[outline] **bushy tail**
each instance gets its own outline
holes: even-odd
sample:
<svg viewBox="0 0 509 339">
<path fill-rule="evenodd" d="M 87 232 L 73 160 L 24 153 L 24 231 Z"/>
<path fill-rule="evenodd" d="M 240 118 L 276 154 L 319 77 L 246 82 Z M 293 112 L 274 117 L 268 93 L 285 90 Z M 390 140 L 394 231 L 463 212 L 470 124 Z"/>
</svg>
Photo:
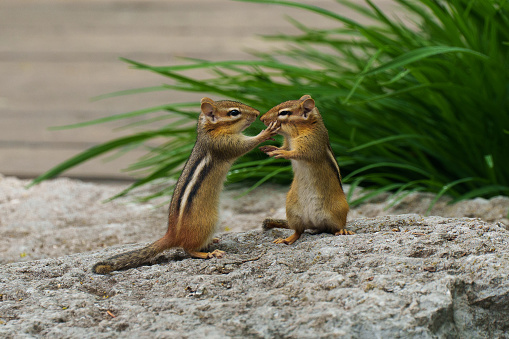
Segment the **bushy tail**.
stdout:
<svg viewBox="0 0 509 339">
<path fill-rule="evenodd" d="M 163 251 L 169 248 L 165 243 L 164 238 L 163 238 L 143 248 L 119 254 L 97 263 L 92 268 L 93 273 L 100 274 L 108 274 L 113 271 L 128 268 L 132 268 L 140 266 L 140 265 L 149 261 Z"/>
<path fill-rule="evenodd" d="M 289 229 L 289 226 L 287 220 L 281 219 L 265 219 L 263 222 L 262 226 L 263 230 L 267 230 L 275 228 L 282 228 Z"/>
</svg>

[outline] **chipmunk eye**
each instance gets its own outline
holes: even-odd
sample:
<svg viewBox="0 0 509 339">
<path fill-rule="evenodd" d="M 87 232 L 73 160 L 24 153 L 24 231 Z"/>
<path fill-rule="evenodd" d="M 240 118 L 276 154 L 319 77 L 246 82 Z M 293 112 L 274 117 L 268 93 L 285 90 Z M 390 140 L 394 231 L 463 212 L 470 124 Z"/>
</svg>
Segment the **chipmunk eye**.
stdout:
<svg viewBox="0 0 509 339">
<path fill-rule="evenodd" d="M 292 112 L 288 110 L 286 110 L 279 112 L 278 115 L 279 116 L 291 115 L 292 113 Z"/>
<path fill-rule="evenodd" d="M 229 117 L 230 116 L 234 116 L 233 117 L 240 115 L 242 113 L 239 110 L 235 109 L 234 109 L 228 112 Z"/>
</svg>

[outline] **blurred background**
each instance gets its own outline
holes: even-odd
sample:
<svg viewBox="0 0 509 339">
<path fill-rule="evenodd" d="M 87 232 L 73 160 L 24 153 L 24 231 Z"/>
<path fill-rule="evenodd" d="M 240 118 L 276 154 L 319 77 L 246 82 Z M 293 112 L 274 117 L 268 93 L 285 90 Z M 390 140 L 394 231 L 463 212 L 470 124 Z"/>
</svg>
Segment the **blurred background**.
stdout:
<svg viewBox="0 0 509 339">
<path fill-rule="evenodd" d="M 303 23 L 326 28 L 331 22 L 294 8 L 228 1 L 192 0 L 71 0 L 1 0 L 0 5 L 0 174 L 31 179 L 87 148 L 122 135 L 123 132 L 112 133 L 115 123 L 103 124 L 69 130 L 51 131 L 47 127 L 72 124 L 111 115 L 168 103 L 199 100 L 198 94 L 167 91 L 92 101 L 93 97 L 112 92 L 162 84 L 166 80 L 159 75 L 130 68 L 118 58 L 123 57 L 153 65 L 173 65 L 182 63 L 181 57 L 200 58 L 215 61 L 253 59 L 247 50 L 268 51 L 272 45 L 257 35 L 282 33 L 291 34 L 298 31 L 285 20 L 285 15 L 289 15 Z M 66 172 L 66 176 L 90 180 L 131 180 L 120 171 L 144 152 L 135 150 L 122 157 L 105 163 L 105 157 L 91 160 Z M 337 11 L 339 5 L 331 0 L 301 1 Z M 379 0 L 376 4 L 387 10 L 391 1 Z M 345 7 L 344 16 L 358 15 Z"/>
</svg>

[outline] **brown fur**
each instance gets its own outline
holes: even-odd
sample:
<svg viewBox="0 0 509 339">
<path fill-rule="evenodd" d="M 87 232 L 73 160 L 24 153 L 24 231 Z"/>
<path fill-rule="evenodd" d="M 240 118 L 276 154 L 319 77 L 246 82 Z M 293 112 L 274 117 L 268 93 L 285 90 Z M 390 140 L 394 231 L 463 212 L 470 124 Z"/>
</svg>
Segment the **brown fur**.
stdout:
<svg viewBox="0 0 509 339">
<path fill-rule="evenodd" d="M 246 128 L 255 120 L 260 113 L 253 108 L 238 102 L 230 101 L 214 101 L 208 98 L 203 98 L 201 102 L 201 112 L 197 126 L 197 139 L 190 156 L 184 167 L 175 187 L 169 208 L 168 227 L 166 234 L 159 240 L 141 249 L 117 255 L 94 265 L 92 271 L 99 274 L 107 274 L 112 271 L 130 267 L 135 267 L 150 260 L 163 251 L 173 247 L 178 247 L 182 248 L 193 257 L 201 258 L 222 257 L 225 252 L 217 250 L 210 252 L 199 252 L 211 242 L 218 220 L 218 214 L 219 196 L 222 189 L 224 180 L 233 162 L 239 157 L 277 133 L 276 124 L 272 124 L 265 130 L 254 137 L 247 137 L 241 133 Z M 235 116 L 230 114 L 234 108 L 242 113 Z"/>
<path fill-rule="evenodd" d="M 270 156 L 291 160 L 294 173 L 294 178 L 287 196 L 286 205 L 287 223 L 282 221 L 274 222 L 269 219 L 264 222 L 264 229 L 278 227 L 294 229 L 295 233 L 286 239 L 278 239 L 273 242 L 290 244 L 298 239 L 305 229 L 310 229 L 337 234 L 354 234 L 345 228 L 349 208 L 342 187 L 340 171 L 334 155 L 330 146 L 328 133 L 314 101 L 308 94 L 297 100 L 288 101 L 274 107 L 261 117 L 261 121 L 268 125 L 275 122 L 280 123 L 279 133 L 285 137 L 282 147 L 264 146 L 259 148 Z"/>
</svg>

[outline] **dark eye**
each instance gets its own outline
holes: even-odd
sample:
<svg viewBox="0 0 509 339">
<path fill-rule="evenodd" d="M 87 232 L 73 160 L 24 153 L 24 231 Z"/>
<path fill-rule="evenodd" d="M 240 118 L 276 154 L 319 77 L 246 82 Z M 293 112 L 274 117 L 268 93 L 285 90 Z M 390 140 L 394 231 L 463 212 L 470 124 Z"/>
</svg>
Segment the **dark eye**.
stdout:
<svg viewBox="0 0 509 339">
<path fill-rule="evenodd" d="M 240 115 L 242 113 L 239 110 L 235 109 L 234 109 L 228 112 L 229 117 L 230 116 L 234 116 L 233 117 Z"/>
<path fill-rule="evenodd" d="M 291 115 L 292 113 L 291 111 L 287 110 L 283 111 L 282 111 L 278 113 L 278 117 L 279 116 Z"/>
</svg>

